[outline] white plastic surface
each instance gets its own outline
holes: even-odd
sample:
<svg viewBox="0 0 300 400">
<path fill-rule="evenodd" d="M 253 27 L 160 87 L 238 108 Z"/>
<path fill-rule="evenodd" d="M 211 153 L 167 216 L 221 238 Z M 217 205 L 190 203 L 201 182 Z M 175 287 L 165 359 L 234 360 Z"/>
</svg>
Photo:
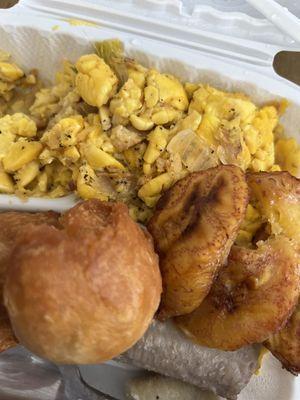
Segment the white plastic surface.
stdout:
<svg viewBox="0 0 300 400">
<path fill-rule="evenodd" d="M 86 0 L 85 4 L 89 3 L 89 7 L 102 8 L 106 8 L 115 15 L 120 15 L 120 19 L 123 19 L 122 14 L 129 14 L 134 15 L 140 19 L 145 18 L 149 20 L 154 20 L 161 25 L 160 29 L 165 31 L 164 26 L 167 22 L 174 25 L 178 28 L 185 25 L 185 28 L 192 29 L 201 34 L 201 41 L 214 38 L 216 34 L 221 34 L 229 38 L 232 42 L 237 43 L 243 40 L 256 42 L 259 49 L 263 44 L 276 45 L 285 48 L 289 48 L 300 47 L 294 44 L 292 38 L 287 35 L 283 34 L 281 30 L 275 27 L 273 23 L 267 20 L 244 0 L 128 0 Z M 71 13 L 74 11 L 73 2 L 66 0 L 60 1 L 54 0 L 21 0 L 23 3 L 36 10 L 48 12 L 54 9 Z M 281 0 L 282 5 L 289 8 L 296 15 L 300 16 L 300 6 L 296 4 L 298 0 Z M 86 17 L 91 17 L 88 12 L 82 9 L 81 13 L 86 14 Z M 109 17 L 104 15 L 105 22 L 109 22 Z M 80 5 L 81 1 L 76 1 L 77 8 Z M 147 31 L 147 24 L 143 27 Z M 260 2 L 264 5 L 264 0 Z M 71 6 L 69 9 L 68 2 Z"/>
<path fill-rule="evenodd" d="M 30 198 L 26 200 L 17 197 L 13 195 L 0 194 L 0 212 L 9 209 L 32 212 L 30 211 L 48 211 L 49 209 L 58 212 L 63 212 L 67 210 L 76 204 L 79 200 L 75 195 L 71 195 L 60 198 L 55 199 L 39 198 Z"/>
<path fill-rule="evenodd" d="M 258 376 L 254 374 L 250 382 L 238 397 L 238 400 L 299 400 L 300 396 L 300 378 L 296 378 L 291 374 L 281 368 L 280 364 L 270 353 L 265 356 L 262 368 Z M 123 365 L 118 365 L 117 363 L 111 362 L 108 367 L 105 365 L 79 367 L 83 378 L 89 385 L 122 400 L 127 400 L 123 393 L 127 380 L 140 375 L 140 370 L 133 368 L 127 368 Z M 203 394 L 203 400 L 206 400 L 206 396 Z M 117 376 L 118 380 L 114 380 L 115 376 Z M 222 400 L 219 396 L 217 399 Z M 115 375 L 113 372 L 115 367 Z"/>
<path fill-rule="evenodd" d="M 289 36 L 299 43 L 300 43 L 300 20 L 285 7 L 283 7 L 274 0 L 264 0 L 264 4 L 259 0 L 247 0 L 249 4 L 250 4 L 263 14 L 267 19 L 281 30 L 281 31 Z"/>
<path fill-rule="evenodd" d="M 109 0 L 77 0 L 74 8 L 74 0 L 21 0 L 16 9 L 22 9 L 22 15 L 29 11 L 48 15 L 52 14 L 59 18 L 79 18 L 98 23 L 102 26 L 163 41 L 202 51 L 208 53 L 214 54 L 259 65 L 271 66 L 275 54 L 282 49 L 300 49 L 300 44 L 295 44 L 291 38 L 285 35 L 272 24 L 266 20 L 258 19 L 242 13 L 226 13 L 206 5 L 196 4 L 188 8 L 184 7 L 183 1 L 175 0 Z"/>
<path fill-rule="evenodd" d="M 243 91 L 247 93 L 258 103 L 268 101 L 283 96 L 290 100 L 292 104 L 289 108 L 282 122 L 288 133 L 300 139 L 300 91 L 298 87 L 279 77 L 268 67 L 261 67 L 233 60 L 229 62 L 226 58 L 219 55 L 206 54 L 202 51 L 197 51 L 193 48 L 169 41 L 157 40 L 144 34 L 127 30 L 122 31 L 120 27 L 113 29 L 112 23 L 107 26 L 99 22 L 99 26 L 72 26 L 69 22 L 63 21 L 61 10 L 59 18 L 25 16 L 17 10 L 0 11 L 0 47 L 11 52 L 18 62 L 26 68 L 38 68 L 44 77 L 51 79 L 53 72 L 57 69 L 63 58 L 68 58 L 72 60 L 85 52 L 92 51 L 91 43 L 96 40 L 117 37 L 124 41 L 127 53 L 147 66 L 151 65 L 177 75 L 185 80 L 196 81 L 205 81 L 224 89 Z M 253 378 L 250 384 L 239 397 L 239 400 L 299 400 L 300 396 L 299 380 L 281 370 L 279 364 L 270 355 L 263 367 L 261 375 Z M 88 367 L 82 369 L 85 379 L 91 384 L 96 386 L 101 384 L 101 367 L 94 366 L 92 370 Z M 68 199 L 58 206 L 44 200 L 35 199 L 30 201 L 35 210 L 48 208 L 65 209 Z M 26 209 L 29 203 L 12 203 L 12 198 L 7 196 L 0 196 L 0 208 L 11 208 Z M 107 377 L 106 381 L 112 387 L 117 387 L 118 383 L 113 374 L 110 372 L 111 380 Z M 73 5 L 73 12 L 78 18 L 79 12 Z M 59 28 L 54 32 L 53 27 Z"/>
</svg>

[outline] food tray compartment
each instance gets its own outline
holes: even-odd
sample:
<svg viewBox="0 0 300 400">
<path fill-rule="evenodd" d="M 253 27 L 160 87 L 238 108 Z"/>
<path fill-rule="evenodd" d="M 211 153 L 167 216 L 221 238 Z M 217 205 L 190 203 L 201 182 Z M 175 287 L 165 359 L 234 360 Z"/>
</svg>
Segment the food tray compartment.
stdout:
<svg viewBox="0 0 300 400">
<path fill-rule="evenodd" d="M 227 57 L 200 52 L 182 45 L 177 45 L 130 32 L 123 32 L 99 25 L 93 26 L 80 25 L 74 26 L 71 21 L 53 17 L 28 15 L 23 18 L 17 18 L 18 10 L 15 11 L 0 12 L 0 48 L 9 51 L 17 62 L 25 68 L 38 68 L 43 79 L 53 79 L 53 73 L 61 63 L 62 59 L 67 58 L 73 61 L 79 56 L 84 53 L 93 51 L 92 42 L 99 40 L 118 37 L 124 42 L 127 55 L 136 59 L 146 66 L 153 66 L 162 71 L 168 72 L 176 75 L 184 80 L 206 82 L 225 90 L 234 90 L 246 92 L 257 104 L 277 99 L 281 96 L 286 98 L 292 103 L 282 120 L 288 134 L 300 140 L 300 92 L 298 87 L 276 76 L 269 68 L 243 64 L 236 60 L 228 61 Z M 255 398 L 265 399 L 282 400 L 283 392 L 286 400 L 297 400 L 300 395 L 300 389 L 299 380 L 284 372 L 277 361 L 269 356 L 264 364 L 261 374 L 253 377 L 249 385 L 239 397 L 239 400 L 249 400 Z M 83 377 L 95 386 L 101 388 L 105 384 L 111 386 L 111 394 L 118 389 L 112 373 L 111 380 L 104 378 L 103 365 L 81 367 Z M 18 202 L 14 196 L 2 196 L 0 198 L 0 208 L 5 209 L 15 208 L 36 210 L 55 207 L 47 199 L 36 199 L 30 203 Z M 69 203 L 59 205 L 58 209 L 64 210 Z"/>
</svg>

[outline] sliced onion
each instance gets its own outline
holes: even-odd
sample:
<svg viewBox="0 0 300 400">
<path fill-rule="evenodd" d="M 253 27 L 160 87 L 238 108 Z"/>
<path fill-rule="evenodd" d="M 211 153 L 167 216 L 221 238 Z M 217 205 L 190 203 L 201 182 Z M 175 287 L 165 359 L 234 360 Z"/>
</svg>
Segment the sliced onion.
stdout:
<svg viewBox="0 0 300 400">
<path fill-rule="evenodd" d="M 214 150 L 212 146 L 208 144 L 206 140 L 197 135 L 194 131 L 190 129 L 186 129 L 179 132 L 171 139 L 167 147 L 167 151 L 172 154 L 179 154 L 180 157 L 183 164 L 188 170 L 192 172 L 206 169 L 217 165 L 217 158 Z"/>
<path fill-rule="evenodd" d="M 97 173 L 97 180 L 96 182 L 97 186 L 103 195 L 105 195 L 112 199 L 114 199 L 116 196 L 116 192 L 114 188 L 113 184 L 108 174 L 109 173 L 102 172 L 104 173 L 98 172 Z"/>
</svg>

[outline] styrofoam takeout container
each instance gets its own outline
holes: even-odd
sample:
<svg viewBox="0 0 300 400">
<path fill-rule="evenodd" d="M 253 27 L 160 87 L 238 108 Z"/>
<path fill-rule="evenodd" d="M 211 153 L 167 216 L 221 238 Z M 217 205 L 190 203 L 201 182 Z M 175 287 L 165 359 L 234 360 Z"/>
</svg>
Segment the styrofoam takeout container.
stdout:
<svg viewBox="0 0 300 400">
<path fill-rule="evenodd" d="M 239 90 L 249 94 L 255 102 L 261 103 L 281 97 L 287 98 L 291 104 L 282 120 L 288 135 L 296 137 L 300 142 L 300 87 L 276 75 L 272 67 L 273 58 L 276 53 L 284 49 L 299 50 L 300 44 L 295 43 L 267 21 L 254 14 L 248 15 L 239 12 L 234 7 L 234 3 L 241 5 L 242 1 L 233 1 L 229 14 L 227 1 L 217 0 L 205 1 L 203 6 L 192 0 L 183 1 L 177 0 L 125 0 L 121 2 L 114 0 L 107 1 L 103 0 L 78 1 L 68 0 L 21 0 L 16 7 L 0 12 L 0 48 L 9 51 L 17 62 L 25 68 L 38 68 L 43 79 L 51 79 L 64 58 L 73 61 L 82 54 L 93 51 L 92 42 L 99 40 L 117 37 L 124 42 L 127 54 L 148 66 L 154 66 L 161 70 L 174 74 L 185 80 L 206 82 L 226 90 Z M 253 377 L 249 385 L 239 396 L 239 400 L 298 400 L 300 396 L 300 380 L 282 370 L 278 362 L 269 354 L 264 362 L 261 374 Z M 81 372 L 84 378 L 89 384 L 109 393 L 117 398 L 122 400 L 122 383 L 129 372 L 135 375 L 136 371 L 111 364 L 107 365 L 81 367 Z M 13 196 L 0 195 L 0 209 L 39 210 L 51 209 L 64 210 L 74 204 L 76 197 L 72 196 L 58 200 L 34 199 L 24 202 Z M 209 3 L 220 6 L 218 10 L 212 7 Z"/>
</svg>

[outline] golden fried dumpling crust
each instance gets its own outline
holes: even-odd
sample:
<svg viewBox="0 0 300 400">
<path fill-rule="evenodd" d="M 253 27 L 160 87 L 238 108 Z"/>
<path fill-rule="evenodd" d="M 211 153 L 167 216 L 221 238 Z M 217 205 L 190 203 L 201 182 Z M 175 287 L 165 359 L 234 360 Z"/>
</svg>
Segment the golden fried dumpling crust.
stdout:
<svg viewBox="0 0 300 400">
<path fill-rule="evenodd" d="M 18 342 L 13 333 L 5 307 L 1 304 L 0 307 L 0 353 L 12 347 L 16 346 Z"/>
<path fill-rule="evenodd" d="M 298 374 L 300 371 L 300 305 L 299 302 L 291 317 L 284 328 L 270 337 L 264 344 L 281 363 L 283 367 L 289 371 L 294 374 Z"/>
<path fill-rule="evenodd" d="M 113 358 L 133 345 L 146 331 L 159 305 L 161 290 L 161 279 L 157 256 L 154 251 L 152 241 L 129 216 L 127 206 L 120 203 L 112 203 L 91 200 L 76 205 L 60 219 L 62 227 L 58 229 L 44 225 L 36 227 L 30 226 L 19 239 L 12 255 L 4 289 L 4 299 L 14 331 L 20 342 L 33 352 L 57 363 L 72 364 L 97 363 Z"/>
<path fill-rule="evenodd" d="M 244 216 L 248 200 L 248 192 L 245 178 L 243 172 L 236 166 L 220 166 L 205 171 L 197 172 L 191 174 L 179 181 L 160 199 L 153 216 L 149 222 L 148 228 L 154 239 L 155 246 L 160 258 L 160 265 L 163 281 L 163 292 L 159 315 L 159 319 L 165 319 L 170 317 L 189 313 L 198 307 L 209 291 L 218 268 L 224 264 Z"/>
<path fill-rule="evenodd" d="M 17 238 L 22 229 L 26 229 L 26 225 L 31 224 L 36 225 L 45 224 L 57 226 L 59 214 L 52 212 L 29 213 L 25 212 L 2 212 L 0 215 L 0 353 L 17 344 L 17 342 L 12 330 L 7 313 L 2 301 L 3 295 L 3 287 L 7 269 L 11 253 Z"/>
<path fill-rule="evenodd" d="M 176 322 L 185 333 L 199 344 L 209 347 L 225 350 L 235 350 L 252 343 L 261 343 L 284 325 L 292 313 L 299 296 L 299 269 L 300 265 L 299 256 L 292 240 L 282 236 L 263 242 L 257 249 L 250 249 L 233 246 L 230 253 L 227 266 L 222 269 L 209 294 L 199 307 L 192 314 L 176 318 Z"/>
</svg>

